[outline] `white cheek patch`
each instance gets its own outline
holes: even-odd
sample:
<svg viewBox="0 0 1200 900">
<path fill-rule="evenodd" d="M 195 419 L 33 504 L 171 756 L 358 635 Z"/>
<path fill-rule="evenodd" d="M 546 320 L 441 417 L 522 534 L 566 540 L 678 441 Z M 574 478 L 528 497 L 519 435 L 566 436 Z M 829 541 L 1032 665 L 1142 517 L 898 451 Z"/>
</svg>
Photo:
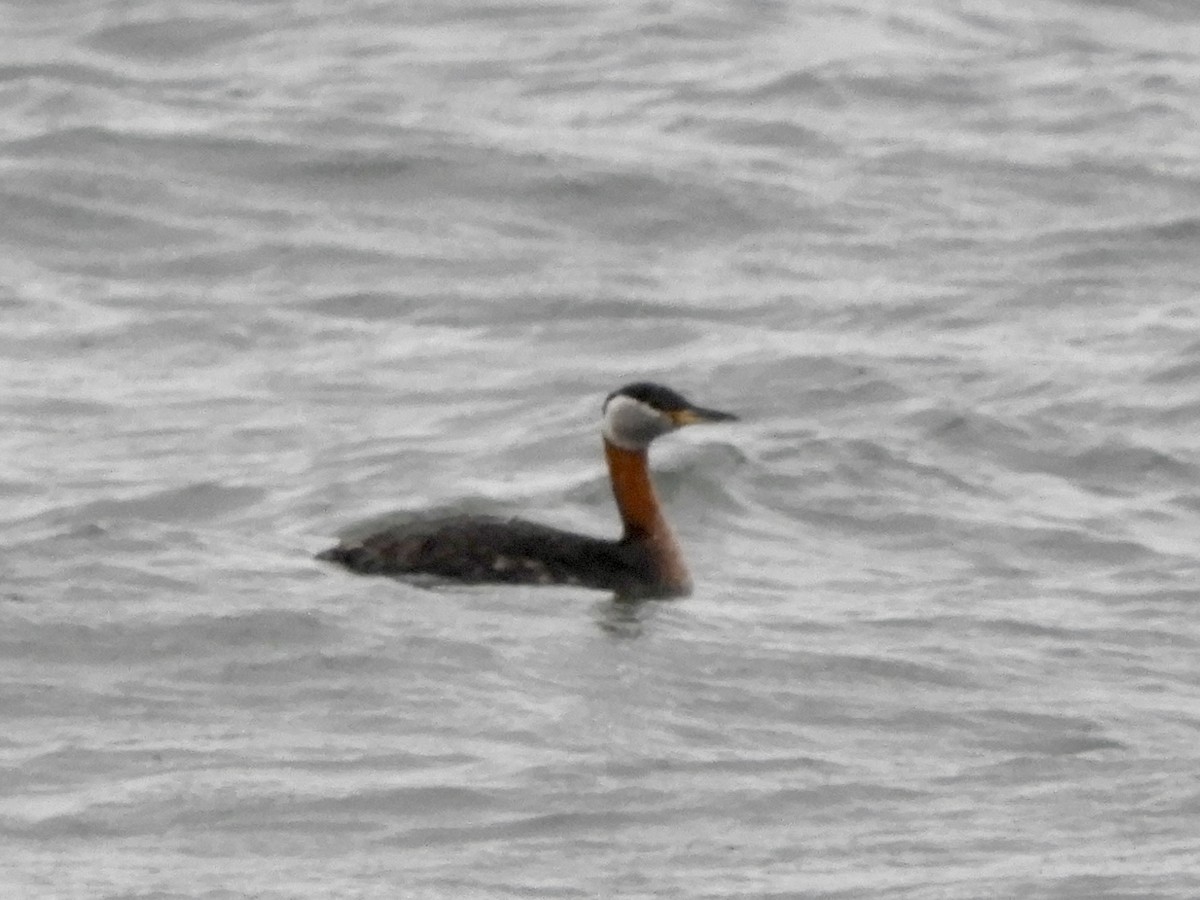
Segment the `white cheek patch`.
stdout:
<svg viewBox="0 0 1200 900">
<path fill-rule="evenodd" d="M 603 434 L 610 443 L 625 449 L 643 449 L 655 438 L 671 428 L 662 414 L 645 403 L 623 395 L 611 397 L 604 410 Z"/>
</svg>

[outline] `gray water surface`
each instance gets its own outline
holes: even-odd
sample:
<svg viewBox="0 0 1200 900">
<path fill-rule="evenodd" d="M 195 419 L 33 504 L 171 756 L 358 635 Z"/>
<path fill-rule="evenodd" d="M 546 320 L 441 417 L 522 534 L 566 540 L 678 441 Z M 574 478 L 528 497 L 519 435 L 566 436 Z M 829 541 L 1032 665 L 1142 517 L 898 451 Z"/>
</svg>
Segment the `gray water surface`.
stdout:
<svg viewBox="0 0 1200 900">
<path fill-rule="evenodd" d="M 1200 896 L 1200 141 L 1200 9 L 1190 2 L 910 3 L 312 3 L 8 3 L 0 37 L 0 559 L 0 883 L 6 896 L 136 898 L 1179 898 Z M 698 583 L 689 600 L 629 606 L 583 590 L 417 584 L 354 577 L 311 560 L 339 529 L 370 516 L 445 507 L 515 514 L 600 535 L 617 532 L 597 435 L 600 401 L 619 384 L 658 379 L 743 421 L 664 438 L 654 456 L 658 483 Z"/>
</svg>

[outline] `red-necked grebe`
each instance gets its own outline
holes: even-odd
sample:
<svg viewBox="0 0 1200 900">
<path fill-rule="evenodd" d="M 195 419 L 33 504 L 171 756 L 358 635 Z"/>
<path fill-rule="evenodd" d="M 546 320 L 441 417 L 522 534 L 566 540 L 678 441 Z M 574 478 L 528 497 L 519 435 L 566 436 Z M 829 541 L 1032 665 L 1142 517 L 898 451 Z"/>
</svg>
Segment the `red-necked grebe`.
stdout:
<svg viewBox="0 0 1200 900">
<path fill-rule="evenodd" d="M 695 406 L 670 388 L 644 382 L 627 385 L 609 395 L 602 406 L 604 451 L 624 534 L 612 542 L 517 519 L 470 515 L 426 518 L 387 527 L 364 537 L 348 539 L 317 555 L 319 559 L 338 563 L 357 573 L 395 576 L 430 575 L 476 583 L 562 584 L 609 590 L 626 597 L 664 597 L 689 595 L 692 585 L 680 548 L 666 520 L 649 476 L 648 447 L 655 438 L 686 425 L 734 420 L 735 415 Z"/>
</svg>

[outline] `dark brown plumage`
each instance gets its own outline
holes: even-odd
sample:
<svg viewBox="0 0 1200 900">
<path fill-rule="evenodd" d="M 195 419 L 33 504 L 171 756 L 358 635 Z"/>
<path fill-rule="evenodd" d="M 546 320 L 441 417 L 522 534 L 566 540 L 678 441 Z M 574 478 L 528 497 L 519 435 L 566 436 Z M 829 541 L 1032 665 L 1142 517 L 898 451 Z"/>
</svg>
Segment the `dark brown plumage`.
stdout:
<svg viewBox="0 0 1200 900">
<path fill-rule="evenodd" d="M 629 385 L 609 395 L 603 404 L 605 457 L 624 530 L 621 539 L 613 541 L 581 535 L 523 520 L 474 515 L 426 516 L 364 528 L 346 537 L 336 546 L 318 554 L 317 559 L 337 563 L 357 573 L 396 576 L 430 575 L 471 583 L 529 584 L 561 584 L 608 590 L 625 597 L 680 596 L 691 592 L 692 583 L 679 546 L 667 523 L 650 478 L 647 450 L 654 438 L 689 424 L 732 420 L 734 415 L 695 406 L 669 388 L 643 382 Z"/>
<path fill-rule="evenodd" d="M 396 525 L 363 539 L 339 545 L 318 554 L 317 559 L 338 563 L 358 573 L 387 575 L 426 574 L 471 583 L 536 584 L 565 584 L 613 591 L 625 595 L 654 591 L 657 586 L 654 566 L 641 541 L 610 541 L 573 533 L 524 520 L 474 515 L 457 515 Z"/>
</svg>

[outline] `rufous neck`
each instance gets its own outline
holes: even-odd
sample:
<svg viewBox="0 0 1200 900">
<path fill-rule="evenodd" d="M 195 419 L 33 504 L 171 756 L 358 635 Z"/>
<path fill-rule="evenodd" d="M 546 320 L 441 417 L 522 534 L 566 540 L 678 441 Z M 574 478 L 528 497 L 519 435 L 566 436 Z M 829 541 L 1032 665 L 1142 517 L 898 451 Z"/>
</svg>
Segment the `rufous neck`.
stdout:
<svg viewBox="0 0 1200 900">
<path fill-rule="evenodd" d="M 605 438 L 604 443 L 605 453 L 615 498 L 622 521 L 626 538 L 657 535 L 667 531 L 665 520 L 650 477 L 647 451 L 643 449 L 629 449 L 618 446 Z"/>
<path fill-rule="evenodd" d="M 606 438 L 604 444 L 613 490 L 624 528 L 623 540 L 637 542 L 646 548 L 655 568 L 656 588 L 669 595 L 685 595 L 691 591 L 691 579 L 678 544 L 666 521 L 650 478 L 647 451 L 643 449 L 628 449 L 615 445 Z"/>
</svg>

